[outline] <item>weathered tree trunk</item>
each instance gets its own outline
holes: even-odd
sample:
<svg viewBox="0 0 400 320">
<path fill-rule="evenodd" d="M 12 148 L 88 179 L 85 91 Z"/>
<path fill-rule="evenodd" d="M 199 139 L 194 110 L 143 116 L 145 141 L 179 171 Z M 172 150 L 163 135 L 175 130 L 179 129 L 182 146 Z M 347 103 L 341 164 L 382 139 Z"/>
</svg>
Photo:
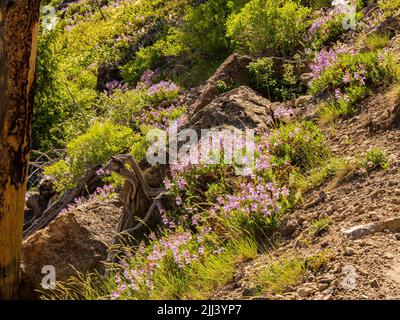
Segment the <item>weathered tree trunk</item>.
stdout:
<svg viewBox="0 0 400 320">
<path fill-rule="evenodd" d="M 19 280 L 20 257 L 27 171 L 30 146 L 33 98 L 33 90 L 35 67 L 37 37 L 38 33 L 40 0 L 0 0 L 0 299 L 11 299 L 16 298 Z"/>
</svg>

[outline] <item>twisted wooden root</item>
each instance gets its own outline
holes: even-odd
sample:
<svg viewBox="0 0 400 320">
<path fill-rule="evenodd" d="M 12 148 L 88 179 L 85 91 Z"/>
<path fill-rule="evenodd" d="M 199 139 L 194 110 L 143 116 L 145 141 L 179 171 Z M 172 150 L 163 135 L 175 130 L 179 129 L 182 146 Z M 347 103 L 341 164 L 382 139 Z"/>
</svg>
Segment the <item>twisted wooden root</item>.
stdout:
<svg viewBox="0 0 400 320">
<path fill-rule="evenodd" d="M 106 169 L 113 171 L 125 179 L 124 185 L 120 195 L 120 199 L 123 205 L 123 211 L 117 225 L 117 234 L 113 240 L 113 245 L 121 244 L 126 237 L 130 237 L 136 240 L 140 240 L 144 233 L 146 226 L 157 211 L 156 208 L 162 208 L 161 199 L 165 190 L 161 188 L 150 188 L 143 173 L 136 161 L 129 155 L 120 155 L 111 159 L 106 165 Z M 111 249 L 108 256 L 108 261 L 115 261 L 116 253 Z"/>
</svg>

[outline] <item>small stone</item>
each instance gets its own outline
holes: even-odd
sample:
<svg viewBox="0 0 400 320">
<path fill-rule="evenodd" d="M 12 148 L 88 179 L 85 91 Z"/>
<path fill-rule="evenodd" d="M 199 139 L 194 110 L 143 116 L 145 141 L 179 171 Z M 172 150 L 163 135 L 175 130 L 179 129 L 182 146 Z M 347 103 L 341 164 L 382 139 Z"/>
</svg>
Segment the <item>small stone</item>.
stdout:
<svg viewBox="0 0 400 320">
<path fill-rule="evenodd" d="M 391 203 L 396 205 L 400 204 L 400 199 L 396 198 L 393 198 L 391 201 Z"/>
<path fill-rule="evenodd" d="M 254 294 L 254 288 L 250 288 L 247 287 L 243 288 L 242 292 L 242 296 L 253 296 Z"/>
<path fill-rule="evenodd" d="M 328 287 L 329 289 L 329 284 L 327 283 L 318 283 L 318 289 L 319 291 L 323 291 L 327 289 Z"/>
<path fill-rule="evenodd" d="M 329 242 L 327 241 L 325 241 L 320 244 L 321 248 L 325 248 L 329 246 Z"/>
<path fill-rule="evenodd" d="M 283 224 L 281 228 L 281 235 L 284 237 L 288 237 L 292 236 L 295 231 L 297 230 L 298 226 L 297 222 L 293 219 L 291 219 L 283 222 Z"/>
<path fill-rule="evenodd" d="M 377 279 L 374 279 L 369 282 L 371 283 L 369 283 L 371 287 L 375 288 L 379 288 L 380 285 Z"/>
<path fill-rule="evenodd" d="M 347 256 L 351 256 L 356 254 L 357 253 L 355 249 L 349 247 L 345 249 L 344 255 Z"/>
<path fill-rule="evenodd" d="M 320 282 L 318 283 L 326 283 L 328 284 L 334 281 L 335 280 L 335 276 L 333 274 L 329 274 L 327 275 L 326 275 L 318 281 Z"/>
<path fill-rule="evenodd" d="M 395 233 L 395 235 L 394 235 L 396 240 L 400 240 L 400 233 Z"/>
<path fill-rule="evenodd" d="M 385 253 L 384 256 L 385 259 L 389 259 L 390 260 L 394 259 L 394 255 L 389 253 Z"/>
<path fill-rule="evenodd" d="M 308 297 L 314 294 L 318 291 L 318 289 L 315 283 L 306 283 L 301 287 L 297 289 L 297 293 L 302 297 Z"/>
<path fill-rule="evenodd" d="M 381 230 L 380 226 L 374 223 L 369 223 L 371 224 L 361 225 L 355 226 L 349 229 L 343 230 L 342 231 L 343 234 L 348 238 L 355 240 L 355 239 L 359 239 L 367 235 L 372 234 Z"/>
</svg>

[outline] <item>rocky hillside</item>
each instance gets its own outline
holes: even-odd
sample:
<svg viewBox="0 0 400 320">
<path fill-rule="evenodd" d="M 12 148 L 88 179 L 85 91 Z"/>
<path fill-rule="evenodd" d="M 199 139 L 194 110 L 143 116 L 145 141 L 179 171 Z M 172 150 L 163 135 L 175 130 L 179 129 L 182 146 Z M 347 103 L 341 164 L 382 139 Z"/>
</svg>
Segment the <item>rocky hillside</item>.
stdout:
<svg viewBox="0 0 400 320">
<path fill-rule="evenodd" d="M 398 132 L 400 121 L 400 2 L 387 0 L 354 2 L 245 0 L 171 1 L 104 1 L 95 7 L 91 1 L 53 1 L 59 21 L 52 29 L 43 25 L 39 54 L 35 141 L 25 222 L 23 259 L 25 295 L 58 299 L 396 299 L 400 296 L 400 197 L 400 143 Z M 207 163 L 195 162 L 194 148 L 204 145 L 205 139 L 191 146 L 179 163 L 150 164 L 146 153 L 152 145 L 146 137 L 155 130 L 170 134 L 173 121 L 179 130 L 192 129 L 199 135 L 204 129 L 216 129 L 226 134 L 218 137 L 217 146 L 228 139 L 227 131 L 253 129 L 255 133 L 254 160 L 242 156 L 250 141 L 234 142 L 235 152 L 243 154 L 232 163 L 210 151 Z M 54 265 L 60 282 L 54 290 L 40 289 L 42 265 Z"/>
</svg>

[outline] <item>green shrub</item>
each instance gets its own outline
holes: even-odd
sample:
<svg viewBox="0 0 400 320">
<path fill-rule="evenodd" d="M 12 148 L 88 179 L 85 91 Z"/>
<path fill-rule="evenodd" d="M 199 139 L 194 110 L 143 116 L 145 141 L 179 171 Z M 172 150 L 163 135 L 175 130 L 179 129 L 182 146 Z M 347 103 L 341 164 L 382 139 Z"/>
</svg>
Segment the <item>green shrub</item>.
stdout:
<svg viewBox="0 0 400 320">
<path fill-rule="evenodd" d="M 68 165 L 64 160 L 61 160 L 49 166 L 45 167 L 43 174 L 47 176 L 51 177 L 54 182 L 55 189 L 59 192 L 64 191 L 73 187 L 74 186 L 73 181 L 73 176 L 70 171 L 70 167 Z"/>
<path fill-rule="evenodd" d="M 103 164 L 109 160 L 110 156 L 116 155 L 122 152 L 128 151 L 132 143 L 133 135 L 133 131 L 129 128 L 119 125 L 112 124 L 111 122 L 107 122 L 103 123 L 96 123 L 92 125 L 88 131 L 84 134 L 71 141 L 67 145 L 67 152 L 69 164 L 74 175 L 93 165 Z"/>
<path fill-rule="evenodd" d="M 269 52 L 280 55 L 286 56 L 301 43 L 308 25 L 307 18 L 311 9 L 301 6 L 297 1 L 269 0 L 252 0 L 237 14 L 230 17 L 227 23 L 227 34 L 232 40 L 234 44 L 240 51 L 252 53 Z"/>
<path fill-rule="evenodd" d="M 134 120 L 134 117 L 139 115 L 143 107 L 147 106 L 149 103 L 149 98 L 145 90 L 129 90 L 127 91 L 115 90 L 111 96 L 105 94 L 101 95 L 100 103 L 105 109 L 106 115 L 109 120 L 118 124 L 127 126 L 131 125 Z"/>
<path fill-rule="evenodd" d="M 385 154 L 381 149 L 377 148 L 372 148 L 367 152 L 365 156 L 364 165 L 368 170 L 381 169 L 387 170 L 389 167 L 389 163 L 387 158 Z"/>
<path fill-rule="evenodd" d="M 394 61 L 393 56 L 379 51 L 370 51 L 372 52 L 348 53 L 338 55 L 337 60 L 334 64 L 326 69 L 316 78 L 311 82 L 310 89 L 310 94 L 316 94 L 322 92 L 326 92 L 331 94 L 331 99 L 322 105 L 319 114 L 322 123 L 329 123 L 341 116 L 348 116 L 353 114 L 358 103 L 360 101 L 369 95 L 371 89 L 379 85 L 386 84 L 398 79 L 399 75 L 399 68 Z"/>
<path fill-rule="evenodd" d="M 266 58 L 261 58 L 254 62 L 251 62 L 248 67 L 253 77 L 255 87 L 260 91 L 268 95 L 268 98 L 272 101 L 280 101 L 289 100 L 305 92 L 305 89 L 300 82 L 300 77 L 296 74 L 295 69 L 293 64 L 286 63 L 279 69 L 273 59 L 265 57 Z"/>
<path fill-rule="evenodd" d="M 93 124 L 87 132 L 71 141 L 67 144 L 66 161 L 62 160 L 46 168 L 44 173 L 52 177 L 59 183 L 63 190 L 70 188 L 85 170 L 94 165 L 104 164 L 109 160 L 111 156 L 128 151 L 132 143 L 134 135 L 132 129 L 122 126 L 113 124 L 109 122 Z"/>
<path fill-rule="evenodd" d="M 320 236 L 326 232 L 328 231 L 331 220 L 330 218 L 324 218 L 313 222 L 310 226 L 310 230 L 313 235 L 316 236 Z"/>
<path fill-rule="evenodd" d="M 33 114 L 33 126 L 32 130 L 33 140 L 33 149 L 46 150 L 51 147 L 59 147 L 63 145 L 64 132 L 62 123 L 70 114 L 67 109 L 63 108 L 60 102 L 61 98 L 60 91 L 60 85 L 58 77 L 58 65 L 53 43 L 59 35 L 60 30 L 57 28 L 40 35 L 38 45 L 38 55 L 36 67 L 36 81 L 35 96 Z"/>
<path fill-rule="evenodd" d="M 394 15 L 395 14 L 399 12 L 397 12 L 400 8 L 400 0 L 378 0 L 378 4 L 386 16 Z"/>
</svg>

